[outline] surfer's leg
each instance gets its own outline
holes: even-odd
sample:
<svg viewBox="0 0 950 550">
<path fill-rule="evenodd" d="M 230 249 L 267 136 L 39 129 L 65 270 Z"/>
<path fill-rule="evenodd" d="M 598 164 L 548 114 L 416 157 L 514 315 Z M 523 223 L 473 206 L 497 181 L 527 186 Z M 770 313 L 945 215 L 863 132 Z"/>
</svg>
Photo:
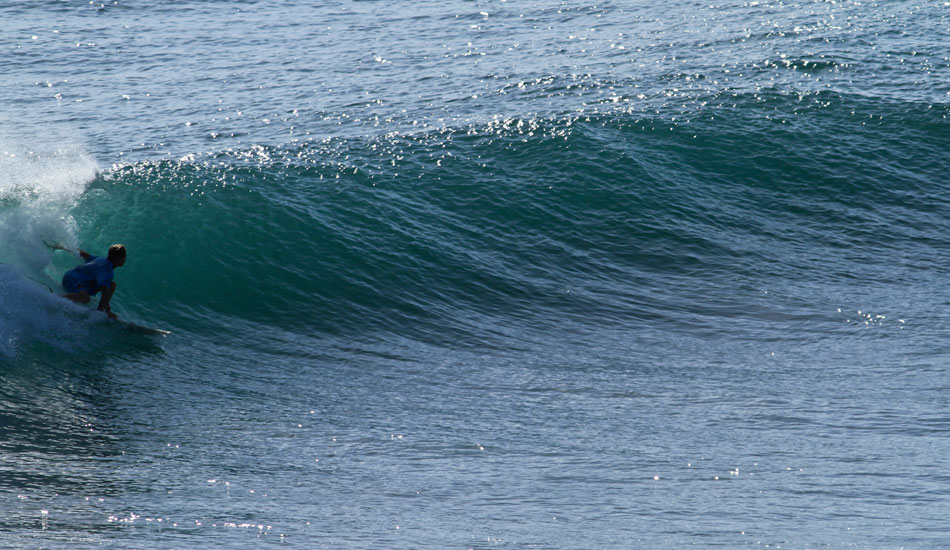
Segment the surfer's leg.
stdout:
<svg viewBox="0 0 950 550">
<path fill-rule="evenodd" d="M 69 292 L 63 295 L 63 297 L 75 302 L 83 304 L 89 303 L 90 297 L 88 293 L 84 291 L 79 291 L 81 292 L 69 293 Z"/>
</svg>

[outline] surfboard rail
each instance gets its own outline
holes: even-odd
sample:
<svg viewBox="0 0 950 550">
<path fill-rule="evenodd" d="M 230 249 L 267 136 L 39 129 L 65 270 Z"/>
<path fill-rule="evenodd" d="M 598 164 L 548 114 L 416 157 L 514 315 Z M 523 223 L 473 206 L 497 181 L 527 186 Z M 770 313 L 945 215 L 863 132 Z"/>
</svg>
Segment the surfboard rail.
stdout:
<svg viewBox="0 0 950 550">
<path fill-rule="evenodd" d="M 171 334 L 171 331 L 139 325 L 130 321 L 118 319 L 113 321 L 126 330 L 140 334 L 162 336 L 167 336 Z"/>
</svg>

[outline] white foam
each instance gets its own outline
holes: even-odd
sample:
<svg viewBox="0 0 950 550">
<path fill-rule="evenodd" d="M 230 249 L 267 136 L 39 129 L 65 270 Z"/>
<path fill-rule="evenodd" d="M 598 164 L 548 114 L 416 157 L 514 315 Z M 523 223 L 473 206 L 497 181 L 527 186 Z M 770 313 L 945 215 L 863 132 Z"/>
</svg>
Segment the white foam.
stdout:
<svg viewBox="0 0 950 550">
<path fill-rule="evenodd" d="M 7 199 L 13 196 L 63 200 L 76 197 L 84 191 L 86 186 L 95 176 L 98 169 L 96 164 L 77 141 L 47 128 L 37 129 L 29 133 L 0 130 L 0 199 Z"/>
<path fill-rule="evenodd" d="M 96 175 L 97 165 L 78 143 L 49 128 L 34 128 L 31 133 L 21 131 L 14 133 L 9 130 L 0 131 L 0 262 L 34 273 L 40 272 L 50 259 L 43 241 L 68 241 L 63 244 L 74 245 L 77 225 L 71 214 L 76 201 Z"/>
<path fill-rule="evenodd" d="M 92 325 L 96 320 L 94 311 L 68 301 L 44 286 L 21 275 L 8 267 L 0 265 L 0 356 L 13 357 L 23 345 L 40 342 L 64 351 L 74 351 L 83 348 L 89 337 Z"/>
<path fill-rule="evenodd" d="M 0 355 L 11 356 L 25 340 L 40 341 L 65 349 L 77 340 L 68 336 L 77 330 L 76 315 L 85 315 L 84 310 L 49 292 L 49 287 L 58 291 L 58 274 L 51 268 L 51 251 L 44 243 L 54 241 L 75 247 L 78 224 L 71 214 L 78 199 L 98 173 L 96 163 L 76 141 L 48 128 L 12 131 L 8 128 L 0 131 Z"/>
</svg>

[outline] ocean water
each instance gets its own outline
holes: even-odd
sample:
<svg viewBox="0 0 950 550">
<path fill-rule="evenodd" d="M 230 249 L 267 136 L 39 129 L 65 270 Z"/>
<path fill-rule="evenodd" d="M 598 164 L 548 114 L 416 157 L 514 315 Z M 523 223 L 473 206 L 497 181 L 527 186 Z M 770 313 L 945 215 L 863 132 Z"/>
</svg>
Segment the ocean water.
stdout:
<svg viewBox="0 0 950 550">
<path fill-rule="evenodd" d="M 950 176 L 950 3 L 939 1 L 538 2 L 509 0 L 424 2 L 187 1 L 37 2 L 0 2 L 0 548 L 795 548 L 950 548 Z M 137 335 L 57 296 L 61 275 L 79 260 L 45 245 L 55 242 L 101 254 L 115 241 L 129 247 L 112 308 L 121 318 L 173 331 L 166 338 Z"/>
</svg>

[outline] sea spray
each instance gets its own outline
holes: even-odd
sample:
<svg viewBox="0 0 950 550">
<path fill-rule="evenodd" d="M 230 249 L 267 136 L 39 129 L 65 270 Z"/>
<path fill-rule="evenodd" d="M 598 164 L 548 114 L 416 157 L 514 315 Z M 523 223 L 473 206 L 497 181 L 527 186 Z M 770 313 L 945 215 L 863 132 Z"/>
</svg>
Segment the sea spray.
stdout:
<svg viewBox="0 0 950 550">
<path fill-rule="evenodd" d="M 50 130 L 38 133 L 0 133 L 0 262 L 37 276 L 50 262 L 49 250 L 43 243 L 57 241 L 75 248 L 78 224 L 70 212 L 75 202 L 95 176 L 98 169 L 94 160 L 76 143 Z"/>
<path fill-rule="evenodd" d="M 71 304 L 54 294 L 59 288 L 59 279 L 69 260 L 63 257 L 58 264 L 46 243 L 63 243 L 75 249 L 78 224 L 71 212 L 76 200 L 96 175 L 97 165 L 80 146 L 51 131 L 43 133 L 19 134 L 7 132 L 0 135 L 0 353 L 10 356 L 24 343 L 41 342 L 64 349 L 74 348 L 89 331 L 76 321 L 76 315 L 83 317 L 83 310 L 72 308 Z"/>
</svg>

